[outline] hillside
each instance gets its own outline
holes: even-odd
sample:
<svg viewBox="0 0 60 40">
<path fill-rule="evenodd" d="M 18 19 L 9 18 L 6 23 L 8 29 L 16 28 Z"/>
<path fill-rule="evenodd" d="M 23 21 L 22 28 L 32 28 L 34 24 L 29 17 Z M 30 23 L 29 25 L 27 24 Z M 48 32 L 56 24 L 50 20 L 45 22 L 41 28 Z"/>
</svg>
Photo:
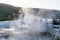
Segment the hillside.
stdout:
<svg viewBox="0 0 60 40">
<path fill-rule="evenodd" d="M 19 13 L 18 13 L 20 8 L 22 7 L 16 7 L 11 5 L 5 4 L 0 3 L 0 21 L 5 21 L 9 20 L 7 21 L 17 19 L 19 17 Z M 51 9 L 52 10 L 48 9 L 34 8 L 29 8 L 31 9 L 30 13 L 36 16 L 38 16 L 44 18 L 52 18 L 57 19 L 55 18 L 60 18 L 60 11 L 58 10 L 53 10 Z M 27 9 L 28 9 L 28 8 L 27 7 Z M 22 11 L 23 11 L 23 10 L 22 9 Z"/>
<path fill-rule="evenodd" d="M 20 8 L 16 7 L 6 4 L 4 4 L 0 3 L 0 21 L 11 20 L 15 17 L 16 18 L 17 18 L 17 14 L 19 10 L 19 9 Z M 14 14 L 16 15 L 13 15 Z"/>
</svg>

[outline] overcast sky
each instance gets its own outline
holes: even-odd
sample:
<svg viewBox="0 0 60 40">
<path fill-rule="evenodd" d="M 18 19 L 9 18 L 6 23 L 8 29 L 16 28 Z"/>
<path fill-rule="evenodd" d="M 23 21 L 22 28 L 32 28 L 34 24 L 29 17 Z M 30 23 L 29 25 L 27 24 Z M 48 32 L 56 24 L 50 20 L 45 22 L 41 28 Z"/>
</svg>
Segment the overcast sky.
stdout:
<svg viewBox="0 0 60 40">
<path fill-rule="evenodd" d="M 23 7 L 29 7 L 40 8 L 51 9 L 55 9 L 60 10 L 60 0 L 0 0 L 0 3 L 4 3 L 9 4 L 16 6 Z"/>
</svg>

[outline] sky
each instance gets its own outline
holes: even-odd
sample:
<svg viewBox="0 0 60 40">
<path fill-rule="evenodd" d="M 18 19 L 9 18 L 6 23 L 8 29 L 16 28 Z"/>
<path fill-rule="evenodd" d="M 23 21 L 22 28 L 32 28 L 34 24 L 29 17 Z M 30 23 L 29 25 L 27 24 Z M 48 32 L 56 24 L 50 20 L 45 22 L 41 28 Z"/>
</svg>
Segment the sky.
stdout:
<svg viewBox="0 0 60 40">
<path fill-rule="evenodd" d="M 60 10 L 60 0 L 0 0 L 0 3 L 10 4 L 11 5 L 21 7 L 27 7 L 38 8 L 51 9 L 53 9 Z"/>
</svg>

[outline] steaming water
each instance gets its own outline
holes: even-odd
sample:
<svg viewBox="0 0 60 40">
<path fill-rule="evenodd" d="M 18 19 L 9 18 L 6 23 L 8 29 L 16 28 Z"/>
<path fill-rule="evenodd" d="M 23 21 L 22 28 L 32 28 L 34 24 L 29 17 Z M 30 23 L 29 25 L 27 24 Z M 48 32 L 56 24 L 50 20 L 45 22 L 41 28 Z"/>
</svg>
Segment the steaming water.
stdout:
<svg viewBox="0 0 60 40">
<path fill-rule="evenodd" d="M 34 14 L 30 14 L 28 9 L 24 9 L 26 10 L 23 9 L 24 13 L 26 14 L 23 14 L 19 15 L 19 19 L 12 21 L 8 22 L 10 23 L 9 27 L 10 25 L 10 29 L 14 29 L 11 31 L 11 30 L 6 33 L 10 36 L 8 38 L 4 38 L 4 37 L 0 39 L 1 40 L 50 40 L 52 39 L 47 36 L 43 36 L 39 34 L 42 32 L 46 32 L 47 31 L 46 28 L 46 21 L 45 23 L 44 19 L 41 18 L 33 15 Z M 24 16 L 23 17 L 23 15 L 24 15 Z"/>
</svg>

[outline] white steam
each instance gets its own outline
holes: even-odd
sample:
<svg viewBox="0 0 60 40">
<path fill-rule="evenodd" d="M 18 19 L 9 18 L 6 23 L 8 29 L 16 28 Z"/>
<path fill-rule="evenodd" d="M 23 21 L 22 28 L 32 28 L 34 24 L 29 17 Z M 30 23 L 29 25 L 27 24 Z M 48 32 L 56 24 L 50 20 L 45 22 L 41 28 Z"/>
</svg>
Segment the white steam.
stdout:
<svg viewBox="0 0 60 40">
<path fill-rule="evenodd" d="M 6 33 L 9 34 L 11 36 L 7 40 L 29 40 L 32 39 L 32 40 L 37 40 L 37 38 L 35 36 L 37 36 L 35 34 L 37 33 L 39 35 L 38 33 L 40 32 L 47 32 L 47 26 L 48 24 L 47 23 L 52 23 L 53 20 L 52 20 L 52 17 L 54 17 L 54 13 L 52 12 L 51 14 L 48 14 L 48 13 L 44 14 L 45 11 L 42 10 L 40 11 L 40 10 L 37 12 L 35 13 L 35 11 L 33 9 L 30 9 L 30 8 L 23 8 L 22 10 L 24 11 L 22 13 L 21 15 L 19 15 L 19 19 L 13 21 L 10 21 L 10 29 L 13 29 L 13 31 L 10 30 L 10 31 L 7 31 L 11 33 Z M 0 40 L 5 40 L 4 38 Z M 49 15 L 51 15 L 51 17 Z M 41 40 L 43 40 L 40 38 Z M 47 16 L 45 17 L 45 16 Z M 49 39 L 47 38 L 47 39 Z M 47 17 L 47 18 L 46 18 Z M 35 36 L 34 36 L 35 35 Z M 35 38 L 34 37 L 35 37 Z"/>
</svg>

